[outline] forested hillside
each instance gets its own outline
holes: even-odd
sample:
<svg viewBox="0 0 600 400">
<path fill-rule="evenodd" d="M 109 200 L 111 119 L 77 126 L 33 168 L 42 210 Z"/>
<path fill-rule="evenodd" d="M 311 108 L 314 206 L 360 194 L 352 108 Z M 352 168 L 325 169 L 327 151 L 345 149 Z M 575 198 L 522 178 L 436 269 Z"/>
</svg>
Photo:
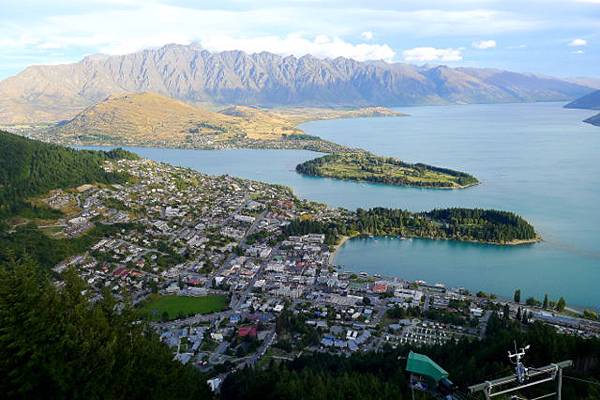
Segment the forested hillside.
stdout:
<svg viewBox="0 0 600 400">
<path fill-rule="evenodd" d="M 4 216 L 18 212 L 27 206 L 26 199 L 49 191 L 56 188 L 66 188 L 88 183 L 114 183 L 123 181 L 125 177 L 107 173 L 102 168 L 102 162 L 111 159 L 137 157 L 131 153 L 119 149 L 107 152 L 82 150 L 77 150 L 32 140 L 6 132 L 0 130 L 0 216 Z"/>
<path fill-rule="evenodd" d="M 23 263 L 0 262 L 0 392 L 5 399 L 201 399 L 212 398 L 203 376 L 195 369 L 172 360 L 171 352 L 146 325 L 135 323 L 136 315 L 128 308 L 118 311 L 108 290 L 102 300 L 92 303 L 86 294 L 86 285 L 74 272 L 65 274 L 64 284 L 60 289 L 33 263 L 28 261 Z"/>
</svg>

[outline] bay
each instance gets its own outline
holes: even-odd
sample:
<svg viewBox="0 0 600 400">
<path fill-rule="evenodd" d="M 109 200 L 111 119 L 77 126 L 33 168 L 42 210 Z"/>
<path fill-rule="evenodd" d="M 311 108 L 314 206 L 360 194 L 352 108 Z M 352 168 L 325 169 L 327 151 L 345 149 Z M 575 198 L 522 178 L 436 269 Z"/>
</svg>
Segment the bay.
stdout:
<svg viewBox="0 0 600 400">
<path fill-rule="evenodd" d="M 544 238 L 544 242 L 528 246 L 504 247 L 447 241 L 405 240 L 390 238 L 354 239 L 344 243 L 333 261 L 345 269 L 426 281 L 511 296 L 515 288 L 521 288 L 524 298 L 530 296 L 541 297 L 547 292 L 551 298 L 565 297 L 570 304 L 594 307 L 600 305 L 600 174 L 600 128 L 580 122 L 591 114 L 587 110 L 565 110 L 560 102 L 519 104 L 413 107 L 399 110 L 411 115 L 397 118 L 364 118 L 309 122 L 301 126 L 306 132 L 338 143 L 369 150 L 377 154 L 393 156 L 412 162 L 423 162 L 465 171 L 480 179 L 481 185 L 463 190 L 440 190 L 398 187 L 301 176 L 295 172 L 295 165 L 320 154 L 306 151 L 246 150 L 201 151 L 197 150 L 130 148 L 144 157 L 192 168 L 214 175 L 226 174 L 291 186 L 299 197 L 351 209 L 380 206 L 404 208 L 416 211 L 445 207 L 471 207 L 494 208 L 516 212 L 532 222 Z"/>
</svg>

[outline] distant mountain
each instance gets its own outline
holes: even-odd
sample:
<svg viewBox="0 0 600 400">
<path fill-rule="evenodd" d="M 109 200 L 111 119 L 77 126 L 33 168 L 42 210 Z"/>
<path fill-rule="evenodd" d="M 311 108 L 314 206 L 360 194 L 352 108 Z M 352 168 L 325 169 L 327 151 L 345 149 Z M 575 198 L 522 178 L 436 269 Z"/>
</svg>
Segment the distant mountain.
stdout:
<svg viewBox="0 0 600 400">
<path fill-rule="evenodd" d="M 600 114 L 598 114 L 585 120 L 584 121 L 584 122 L 589 123 L 596 126 L 600 126 Z"/>
<path fill-rule="evenodd" d="M 565 105 L 565 108 L 581 109 L 600 110 L 600 90 L 592 92 Z M 583 121 L 589 123 L 593 125 L 600 126 L 600 114 L 598 114 Z"/>
<path fill-rule="evenodd" d="M 596 110 L 600 110 L 600 90 L 593 92 L 586 95 L 573 101 L 565 106 L 566 108 L 589 109 Z"/>
<path fill-rule="evenodd" d="M 583 95 L 590 91 L 589 87 L 554 78 L 492 69 L 450 68 L 445 66 L 421 67 L 406 64 L 378 62 L 359 62 L 348 58 L 320 59 L 308 55 L 297 58 L 292 56 L 283 57 L 270 53 L 247 54 L 241 51 L 211 53 L 194 45 L 168 45 L 158 49 L 148 50 L 120 56 L 90 56 L 75 64 L 29 67 L 17 75 L 0 82 L 0 123 L 10 124 L 44 122 L 71 119 L 79 112 L 110 95 L 131 92 L 155 92 L 192 103 L 207 102 L 225 104 L 279 106 L 392 106 L 457 103 L 479 103 L 569 100 Z"/>
<path fill-rule="evenodd" d="M 580 77 L 575 77 L 573 78 L 565 78 L 564 80 L 568 82 L 575 83 L 580 85 L 589 87 L 595 89 L 600 89 L 600 78 Z"/>
</svg>

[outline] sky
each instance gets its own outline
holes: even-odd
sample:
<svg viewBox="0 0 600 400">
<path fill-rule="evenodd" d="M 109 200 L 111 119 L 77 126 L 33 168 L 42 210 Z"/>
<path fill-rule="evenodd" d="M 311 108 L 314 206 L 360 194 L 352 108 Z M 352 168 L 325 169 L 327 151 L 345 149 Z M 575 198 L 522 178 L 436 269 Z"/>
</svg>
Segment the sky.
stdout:
<svg viewBox="0 0 600 400">
<path fill-rule="evenodd" d="M 57 64 L 75 62 L 90 54 L 100 53 L 113 55 L 130 53 L 146 48 L 155 48 L 170 43 L 186 44 L 194 42 L 210 51 L 239 50 L 250 52 L 270 51 L 278 54 L 299 56 L 310 54 L 321 58 L 342 56 L 362 60 L 380 60 L 418 64 L 445 64 L 451 66 L 490 67 L 568 77 L 600 77 L 600 0 L 425 0 L 415 1 L 393 0 L 222 0 L 218 1 L 196 0 L 0 0 L 0 80 L 12 75 L 33 64 Z"/>
</svg>

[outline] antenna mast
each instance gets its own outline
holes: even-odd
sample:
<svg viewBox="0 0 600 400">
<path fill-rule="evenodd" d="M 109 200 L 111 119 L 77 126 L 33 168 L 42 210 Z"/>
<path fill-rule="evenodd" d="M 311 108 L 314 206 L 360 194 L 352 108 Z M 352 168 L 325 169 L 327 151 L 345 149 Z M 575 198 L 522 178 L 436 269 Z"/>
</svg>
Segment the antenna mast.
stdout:
<svg viewBox="0 0 600 400">
<path fill-rule="evenodd" d="M 505 377 L 470 386 L 468 391 L 472 394 L 483 392 L 486 400 L 490 400 L 494 397 L 514 393 L 511 398 L 514 399 L 521 399 L 515 393 L 524 389 L 549 382 L 556 382 L 556 388 L 554 392 L 539 396 L 532 400 L 537 400 L 549 398 L 553 398 L 557 400 L 561 400 L 562 384 L 562 370 L 573 365 L 572 361 L 568 360 L 555 363 L 539 368 L 526 367 L 523 362 L 526 351 L 530 349 L 529 345 L 518 349 L 515 342 L 515 349 L 514 353 L 508 352 L 508 357 L 511 364 L 515 365 L 515 374 L 510 376 Z"/>
</svg>

